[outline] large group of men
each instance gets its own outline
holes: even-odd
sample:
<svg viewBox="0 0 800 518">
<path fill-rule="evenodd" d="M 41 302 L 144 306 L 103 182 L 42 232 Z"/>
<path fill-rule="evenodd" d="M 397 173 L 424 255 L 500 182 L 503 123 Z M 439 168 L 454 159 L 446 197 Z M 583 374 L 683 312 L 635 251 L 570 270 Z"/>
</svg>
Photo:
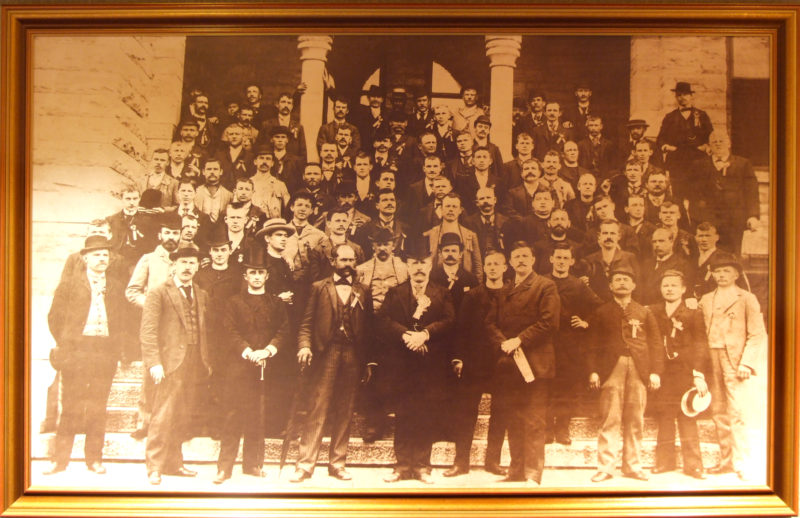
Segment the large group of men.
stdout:
<svg viewBox="0 0 800 518">
<path fill-rule="evenodd" d="M 683 472 L 693 478 L 731 472 L 747 478 L 749 424 L 745 407 L 767 340 L 763 316 L 738 257 L 744 232 L 759 226 L 758 185 L 749 160 L 731 154 L 729 135 L 694 104 L 691 84 L 679 81 L 673 89 L 678 107 L 664 116 L 656 140 L 646 137 L 648 122 L 632 118 L 613 140 L 607 136 L 589 84 L 576 84 L 574 103 L 563 106 L 536 90 L 514 108 L 512 157 L 492 143 L 492 124 L 474 86 L 463 87 L 459 109 L 432 103 L 430 92 L 369 87 L 366 106 L 339 94 L 332 98 L 333 119 L 318 128 L 302 128 L 295 115 L 305 85 L 268 103 L 257 85 L 246 86 L 243 99 L 226 101 L 215 116 L 207 93 L 192 91 L 169 148 L 153 150 L 147 174 L 121 189 L 122 211 L 91 223 L 84 248 L 69 257 L 52 303 L 48 321 L 57 345 L 50 358 L 60 377 L 61 409 L 49 474 L 66 470 L 76 433 L 86 433 L 86 465 L 101 474 L 106 407 L 118 360 L 144 362 L 137 439 L 145 439 L 148 482 L 159 485 L 163 476 L 196 476 L 182 461 L 182 442 L 205 434 L 220 440 L 217 485 L 230 478 L 243 439 L 242 473 L 264 477 L 265 437 L 300 438 L 293 483 L 312 477 L 325 433 L 331 436 L 328 475 L 347 481 L 346 456 L 355 412 L 363 416 L 362 437 L 370 442 L 387 436 L 390 412 L 394 414 L 393 441 L 396 464 L 385 482 L 413 478 L 430 485 L 432 443 L 443 440 L 455 442 L 453 465 L 441 474 L 450 478 L 470 472 L 472 442 L 482 396 L 491 393 L 491 412 L 484 468 L 509 480 L 541 484 L 547 442 L 570 444 L 570 421 L 583 391 L 599 391 L 598 470 L 592 482 L 613 478 L 621 455 L 621 475 L 647 481 L 640 456 L 644 413 L 649 402 L 659 423 L 654 474 L 679 469 L 674 436 L 677 421 Z M 719 465 L 703 467 L 696 418 L 710 400 L 720 448 Z M 511 462 L 506 470 L 499 461 L 507 430 Z M 314 135 L 319 160 L 309 160 L 306 135 Z"/>
</svg>

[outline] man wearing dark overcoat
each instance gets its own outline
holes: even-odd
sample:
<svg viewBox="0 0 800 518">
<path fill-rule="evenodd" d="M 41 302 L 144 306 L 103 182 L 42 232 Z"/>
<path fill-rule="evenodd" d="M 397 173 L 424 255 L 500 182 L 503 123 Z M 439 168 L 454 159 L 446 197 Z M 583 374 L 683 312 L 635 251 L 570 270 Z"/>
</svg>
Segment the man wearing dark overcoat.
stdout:
<svg viewBox="0 0 800 518">
<path fill-rule="evenodd" d="M 221 366 L 224 371 L 223 419 L 220 448 L 217 466 L 219 470 L 213 483 L 220 484 L 230 477 L 242 437 L 242 473 L 263 478 L 264 445 L 266 412 L 265 397 L 268 385 L 265 380 L 270 376 L 273 366 L 268 359 L 289 349 L 289 324 L 285 306 L 279 298 L 267 292 L 265 285 L 268 276 L 265 258 L 265 249 L 259 246 L 248 249 L 243 263 L 245 286 L 241 291 L 228 300 L 223 312 L 223 327 L 228 338 L 221 345 L 224 349 L 221 353 Z"/>
<path fill-rule="evenodd" d="M 196 476 L 196 472 L 183 466 L 182 443 L 187 437 L 187 426 L 195 406 L 196 390 L 206 379 L 210 372 L 206 336 L 206 311 L 209 296 L 192 280 L 199 268 L 200 252 L 196 246 L 191 245 L 178 248 L 169 255 L 174 264 L 174 274 L 147 294 L 144 306 L 140 334 L 142 353 L 146 371 L 156 384 L 155 397 L 145 452 L 145 459 L 149 482 L 154 485 L 161 484 L 161 475 Z"/>
<path fill-rule="evenodd" d="M 415 478 L 427 484 L 432 483 L 430 459 L 434 437 L 432 429 L 436 413 L 444 398 L 444 385 L 450 354 L 450 344 L 445 341 L 455 320 L 455 311 L 449 294 L 445 288 L 430 282 L 429 277 L 433 262 L 427 239 L 416 238 L 408 243 L 405 251 L 410 280 L 388 290 L 378 315 L 380 328 L 385 340 L 385 350 L 379 363 L 394 373 L 395 417 L 394 450 L 397 461 L 393 472 L 383 479 L 387 482 L 395 482 L 404 479 Z"/>
<path fill-rule="evenodd" d="M 675 421 L 677 420 L 683 464 L 683 473 L 697 479 L 705 479 L 696 419 L 686 415 L 681 409 L 681 400 L 684 393 L 694 387 L 701 397 L 708 392 L 706 377 L 710 375 L 710 355 L 702 312 L 687 308 L 681 297 L 686 293 L 687 285 L 683 272 L 676 270 L 666 270 L 660 277 L 661 302 L 649 306 L 657 321 L 663 338 L 662 356 L 664 360 L 664 369 L 661 388 L 655 394 L 653 400 L 658 426 L 655 465 L 651 472 L 655 474 L 674 470 L 676 466 L 675 439 Z"/>
<path fill-rule="evenodd" d="M 295 473 L 291 481 L 297 483 L 311 477 L 320 451 L 324 426 L 329 426 L 331 437 L 328 471 L 329 475 L 340 480 L 351 480 L 352 476 L 345 470 L 345 465 L 356 392 L 363 375 L 373 367 L 366 366 L 368 360 L 372 360 L 368 349 L 371 343 L 370 324 L 372 310 L 371 299 L 366 289 L 356 282 L 356 252 L 346 243 L 333 248 L 333 275 L 313 284 L 310 295 L 299 330 L 297 359 L 301 366 L 309 369 L 309 396 L 308 413 L 301 434 L 298 459 Z"/>
<path fill-rule="evenodd" d="M 545 418 L 550 380 L 555 376 L 555 359 L 553 336 L 558 327 L 560 302 L 555 282 L 537 274 L 533 269 L 535 260 L 532 247 L 523 241 L 513 244 L 509 249 L 510 257 L 509 261 L 514 271 L 514 279 L 510 281 L 505 295 L 496 300 L 496 320 L 487 320 L 491 343 L 501 355 L 496 367 L 498 377 L 504 381 L 497 395 L 505 400 L 511 411 L 508 427 L 511 462 L 506 481 L 524 481 L 535 486 L 540 484 L 544 467 L 545 445 Z"/>
<path fill-rule="evenodd" d="M 54 474 L 65 470 L 69 462 L 76 433 L 85 431 L 85 463 L 90 471 L 101 474 L 106 472 L 101 462 L 105 434 L 106 406 L 112 382 L 121 353 L 121 325 L 124 318 L 124 286 L 119 279 L 106 275 L 111 243 L 105 236 L 89 236 L 80 254 L 86 266 L 85 273 L 66 276 L 57 286 L 48 317 L 48 325 L 57 345 L 51 354 L 51 362 L 61 375 L 61 415 L 56 432 L 52 465 L 44 474 Z"/>
</svg>

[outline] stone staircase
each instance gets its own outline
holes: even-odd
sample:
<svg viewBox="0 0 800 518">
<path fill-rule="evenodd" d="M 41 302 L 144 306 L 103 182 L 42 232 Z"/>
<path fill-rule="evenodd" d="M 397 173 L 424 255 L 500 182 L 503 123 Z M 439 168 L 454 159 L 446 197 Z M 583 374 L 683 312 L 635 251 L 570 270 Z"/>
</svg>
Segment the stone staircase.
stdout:
<svg viewBox="0 0 800 518">
<path fill-rule="evenodd" d="M 128 435 L 136 428 L 137 405 L 143 369 L 140 361 L 117 370 L 108 405 L 107 431 L 104 449 L 104 460 L 109 461 L 144 463 L 145 441 L 137 441 Z M 591 469 L 596 467 L 598 422 L 594 404 L 590 401 L 579 405 L 579 412 L 582 416 L 573 418 L 570 427 L 572 445 L 550 444 L 546 446 L 546 467 L 551 468 L 578 468 Z M 395 462 L 391 438 L 392 428 L 391 424 L 385 438 L 371 443 L 364 442 L 360 437 L 364 429 L 363 418 L 356 414 L 353 423 L 348 453 L 348 463 L 352 465 L 371 466 L 390 466 Z M 490 404 L 490 397 L 487 393 L 481 401 L 471 454 L 471 465 L 482 466 L 486 449 Z M 184 444 L 184 457 L 188 463 L 215 463 L 219 450 L 219 442 L 208 437 L 198 437 Z M 707 467 L 717 463 L 718 454 L 713 423 L 707 418 L 698 421 L 704 463 Z M 655 420 L 646 416 L 643 446 L 643 464 L 652 467 L 656 433 Z M 433 449 L 432 462 L 435 466 L 449 466 L 456 452 L 452 442 L 436 442 Z M 38 441 L 33 442 L 32 459 L 46 459 L 52 444 L 53 434 L 41 434 Z M 278 464 L 282 439 L 267 438 L 266 443 L 266 463 Z M 78 435 L 73 450 L 73 460 L 83 460 L 84 436 Z M 325 437 L 319 463 L 327 464 L 327 446 L 330 440 Z M 290 448 L 287 462 L 291 463 L 297 456 L 297 445 L 295 441 Z M 503 448 L 501 464 L 507 465 L 509 461 L 507 441 Z"/>
</svg>

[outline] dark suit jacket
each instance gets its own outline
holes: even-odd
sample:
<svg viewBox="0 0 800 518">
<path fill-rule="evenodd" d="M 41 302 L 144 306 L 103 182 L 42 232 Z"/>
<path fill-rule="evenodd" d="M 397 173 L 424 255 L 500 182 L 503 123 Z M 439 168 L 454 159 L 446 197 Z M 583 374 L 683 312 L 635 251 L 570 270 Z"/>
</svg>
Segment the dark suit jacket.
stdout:
<svg viewBox="0 0 800 518">
<path fill-rule="evenodd" d="M 687 288 L 687 292 L 686 296 L 691 296 L 691 287 L 693 286 L 692 269 L 688 261 L 683 256 L 673 253 L 656 268 L 656 259 L 652 255 L 641 262 L 641 277 L 638 285 L 637 283 L 636 300 L 645 305 L 655 304 L 662 300 L 660 289 L 661 279 L 661 275 L 668 270 L 677 270 L 684 274 L 684 281 Z"/>
<path fill-rule="evenodd" d="M 222 168 L 221 184 L 231 192 L 234 190 L 236 178 L 245 177 L 251 177 L 255 172 L 255 167 L 253 162 L 254 156 L 252 151 L 243 148 L 237 157 L 235 161 L 232 161 L 228 147 L 223 147 L 217 150 L 214 156 L 220 161 Z"/>
<path fill-rule="evenodd" d="M 287 151 L 293 155 L 300 157 L 305 160 L 307 156 L 304 128 L 300 123 L 292 119 L 289 126 L 289 131 Z M 267 143 L 270 141 L 270 133 L 273 128 L 279 125 L 277 117 L 268 119 L 263 122 L 261 131 L 257 140 L 260 142 Z"/>
<path fill-rule="evenodd" d="M 305 165 L 305 159 L 302 158 L 287 151 L 282 160 L 280 161 L 276 158 L 272 169 L 272 173 L 276 178 L 285 183 L 290 194 L 302 187 L 302 176 Z"/>
<path fill-rule="evenodd" d="M 361 247 L 366 261 L 373 257 L 373 250 L 371 237 L 378 227 L 378 219 L 373 219 L 363 225 L 358 229 L 353 237 L 353 241 Z M 395 218 L 394 223 L 393 231 L 395 247 L 394 250 L 396 256 L 400 257 L 404 248 L 406 239 L 409 232 L 408 226 Z"/>
<path fill-rule="evenodd" d="M 693 191 L 697 194 L 695 201 L 697 208 L 690 207 L 696 221 L 710 221 L 720 225 L 729 226 L 741 235 L 746 226 L 746 222 L 749 217 L 758 217 L 760 213 L 758 183 L 750 161 L 742 157 L 731 155 L 728 160 L 729 166 L 722 171 L 717 170 L 711 157 L 709 156 L 695 162 L 692 169 L 699 183 L 698 188 Z"/>
<path fill-rule="evenodd" d="M 430 390 L 443 386 L 449 367 L 449 360 L 452 356 L 450 333 L 455 322 L 455 311 L 450 294 L 445 288 L 429 281 L 424 294 L 432 301 L 417 322 L 413 318 L 418 303 L 414 299 L 410 280 L 388 290 L 381 308 L 376 316 L 383 342 L 384 348 L 380 356 L 380 362 L 396 377 L 395 382 L 399 390 L 405 388 L 414 392 Z M 426 330 L 430 336 L 427 344 L 428 352 L 423 354 L 409 350 L 401 338 L 404 333 L 414 329 L 416 324 L 418 331 Z"/>
<path fill-rule="evenodd" d="M 357 126 L 361 140 L 361 147 L 368 153 L 372 152 L 375 136 L 379 130 L 384 129 L 388 130 L 388 115 L 382 106 L 379 116 L 382 120 L 376 127 L 372 125 L 376 123 L 377 119 L 373 118 L 370 107 L 360 104 L 353 108 L 352 117 L 352 122 Z"/>
<path fill-rule="evenodd" d="M 547 379 L 555 377 L 555 356 L 553 340 L 559 321 L 560 301 L 555 284 L 550 280 L 533 272 L 517 286 L 509 283 L 503 295 L 497 298 L 489 313 L 497 318 L 487 320 L 488 330 L 491 342 L 500 356 L 497 366 L 497 375 L 512 383 L 522 383 L 523 379 L 511 355 L 507 355 L 501 351 L 501 343 L 509 338 L 520 337 L 521 347 L 537 379 Z"/>
<path fill-rule="evenodd" d="M 569 127 L 562 121 L 559 124 L 556 132 L 551 133 L 546 122 L 534 130 L 534 155 L 541 161 L 548 150 L 555 150 L 563 153 L 563 144 L 568 140 L 574 140 L 574 133 L 573 128 Z"/>
<path fill-rule="evenodd" d="M 122 210 L 105 218 L 110 226 L 112 235 L 111 239 L 113 252 L 119 253 L 128 269 L 126 273 L 130 275 L 133 267 L 142 255 L 153 250 L 158 243 L 157 235 L 159 230 L 154 223 L 153 218 L 138 212 L 128 222 Z"/>
<path fill-rule="evenodd" d="M 91 290 L 85 267 L 83 272 L 64 276 L 56 288 L 48 315 L 48 323 L 50 331 L 67 362 L 76 366 L 84 366 L 91 370 L 94 358 L 89 358 L 77 342 L 81 339 L 91 305 Z M 126 303 L 124 295 L 125 285 L 121 280 L 106 274 L 106 285 L 105 304 L 108 322 L 109 341 L 106 359 L 115 361 L 120 357 L 122 344 L 119 338 L 126 312 Z"/>
<path fill-rule="evenodd" d="M 338 332 L 340 320 L 338 305 L 338 297 L 332 275 L 312 284 L 309 297 L 298 333 L 297 345 L 298 350 L 305 347 L 310 348 L 314 354 L 324 354 L 331 342 Z M 352 339 L 361 361 L 374 360 L 368 353 L 372 339 L 370 331 L 371 326 L 372 300 L 366 288 L 354 281 L 352 288 L 350 325 L 354 335 Z"/>
<path fill-rule="evenodd" d="M 449 291 L 453 302 L 454 308 L 460 308 L 465 294 L 480 284 L 476 276 L 472 273 L 466 270 L 460 264 L 456 274 L 456 278 L 451 287 L 446 274 L 442 265 L 438 265 L 433 268 L 430 275 L 430 281 L 444 287 Z"/>
<path fill-rule="evenodd" d="M 588 230 L 589 224 L 587 217 L 591 212 L 591 201 L 588 205 L 582 201 L 579 195 L 577 197 L 566 201 L 563 208 L 566 210 L 570 220 L 571 228 L 575 228 L 585 232 Z"/>
<path fill-rule="evenodd" d="M 493 307 L 496 312 L 498 305 L 493 303 L 493 299 L 504 296 L 505 287 L 495 292 L 490 290 L 484 285 L 479 285 L 464 293 L 460 307 L 457 313 L 457 323 L 452 353 L 453 359 L 460 359 L 463 363 L 462 380 L 469 382 L 489 378 L 494 374 L 495 367 L 500 355 L 490 342 L 486 320 L 496 320 L 496 314 L 488 316 Z"/>
<path fill-rule="evenodd" d="M 171 277 L 148 293 L 143 310 L 140 332 L 140 339 L 142 346 L 142 357 L 147 370 L 156 365 L 162 365 L 167 376 L 178 369 L 183 362 L 190 339 L 183 306 L 183 296 Z M 206 311 L 208 304 L 208 295 L 194 282 L 193 291 L 197 307 L 199 345 L 202 361 L 208 369 L 210 365 L 206 335 Z"/>
<path fill-rule="evenodd" d="M 506 194 L 504 202 L 498 205 L 498 210 L 511 219 L 520 219 L 533 214 L 532 199 L 523 185 L 521 184 L 510 189 Z"/>
<path fill-rule="evenodd" d="M 509 219 L 502 214 L 496 212 L 494 216 L 494 224 L 490 227 L 484 223 L 482 216 L 480 212 L 477 212 L 464 218 L 464 226 L 470 229 L 477 235 L 482 258 L 489 247 L 496 250 L 505 251 L 505 234 Z"/>
<path fill-rule="evenodd" d="M 649 375 L 653 373 L 661 375 L 664 366 L 662 339 L 657 321 L 650 310 L 632 300 L 624 310 L 616 301 L 611 300 L 598 308 L 590 321 L 590 333 L 588 355 L 589 373 L 599 373 L 601 384 L 609 377 L 623 350 L 627 347 L 633 360 L 640 377 L 645 384 L 649 383 Z M 634 322 L 638 323 L 634 337 Z"/>
<path fill-rule="evenodd" d="M 606 301 L 612 300 L 612 295 L 609 288 L 609 281 L 608 276 L 609 272 L 621 267 L 626 267 L 631 269 L 634 273 L 635 282 L 638 284 L 640 276 L 639 262 L 634 254 L 617 248 L 613 257 L 610 265 L 606 265 L 603 260 L 601 251 L 594 252 L 584 257 L 581 261 L 581 267 L 586 273 L 589 279 L 589 286 L 600 298 Z"/>
<path fill-rule="evenodd" d="M 655 395 L 658 400 L 665 400 L 678 405 L 684 392 L 693 386 L 693 371 L 699 371 L 710 381 L 710 354 L 702 312 L 698 310 L 690 310 L 682 302 L 670 318 L 666 312 L 664 300 L 648 307 L 656 318 L 663 340 L 662 353 L 665 367 L 660 390 Z"/>
<path fill-rule="evenodd" d="M 477 179 L 474 173 L 456 177 L 454 189 L 461 197 L 462 204 L 466 212 L 471 214 L 477 211 L 476 200 L 477 192 L 480 187 Z M 490 168 L 488 175 L 487 186 L 494 188 L 496 198 L 499 204 L 504 198 L 507 190 L 503 178 Z"/>
<path fill-rule="evenodd" d="M 578 142 L 579 154 L 579 165 L 591 171 L 597 177 L 599 181 L 610 176 L 615 164 L 614 147 L 612 142 L 604 137 L 601 137 L 599 144 L 595 147 L 588 137 Z"/>
<path fill-rule="evenodd" d="M 712 123 L 706 112 L 697 108 L 692 108 L 692 112 L 688 119 L 684 118 L 679 109 L 675 109 L 667 114 L 662 121 L 657 140 L 658 153 L 663 144 L 668 144 L 677 147 L 679 152 L 682 148 L 690 148 L 695 149 L 700 146 L 708 143 L 709 136 L 713 129 Z"/>
<path fill-rule="evenodd" d="M 322 125 L 319 129 L 316 140 L 317 148 L 318 150 L 322 143 L 335 143 L 336 134 L 340 125 L 335 120 Z M 353 124 L 347 121 L 346 121 L 340 126 L 350 128 L 352 138 L 351 147 L 357 150 L 362 148 L 359 129 Z"/>
</svg>

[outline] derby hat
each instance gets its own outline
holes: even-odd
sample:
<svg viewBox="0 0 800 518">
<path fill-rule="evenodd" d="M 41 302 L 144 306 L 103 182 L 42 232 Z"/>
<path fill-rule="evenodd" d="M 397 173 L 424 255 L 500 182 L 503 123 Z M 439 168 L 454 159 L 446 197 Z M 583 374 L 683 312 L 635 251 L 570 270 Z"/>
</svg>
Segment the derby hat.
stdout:
<svg viewBox="0 0 800 518">
<path fill-rule="evenodd" d="M 344 195 L 356 194 L 357 190 L 355 182 L 349 181 L 344 181 L 336 185 L 334 194 L 337 196 Z"/>
<path fill-rule="evenodd" d="M 424 260 L 431 257 L 430 242 L 427 236 L 415 236 L 417 237 L 407 239 L 405 245 L 403 252 L 403 256 L 405 260 L 411 259 L 420 260 Z"/>
<path fill-rule="evenodd" d="M 402 87 L 395 87 L 390 91 L 389 97 L 393 99 L 401 99 L 406 100 L 408 96 L 406 89 Z"/>
<path fill-rule="evenodd" d="M 172 230 L 182 230 L 182 218 L 180 214 L 176 211 L 168 211 L 163 214 L 160 219 L 160 228 L 166 228 Z"/>
<path fill-rule="evenodd" d="M 199 260 L 203 255 L 200 250 L 196 245 L 192 243 L 183 244 L 174 251 L 170 253 L 169 257 L 171 261 L 175 261 L 178 259 L 188 257 L 195 257 Z"/>
<path fill-rule="evenodd" d="M 684 274 L 680 271 L 675 269 L 669 269 L 661 273 L 661 274 L 659 278 L 662 280 L 666 277 L 680 277 L 681 279 L 685 279 L 685 278 Z"/>
<path fill-rule="evenodd" d="M 366 95 L 370 97 L 384 97 L 384 90 L 378 85 L 371 85 Z"/>
<path fill-rule="evenodd" d="M 369 237 L 372 243 L 382 243 L 393 242 L 396 238 L 390 229 L 383 227 L 376 227 L 375 229 Z"/>
<path fill-rule="evenodd" d="M 695 417 L 707 409 L 710 405 L 712 397 L 710 391 L 706 391 L 705 395 L 701 396 L 696 388 L 693 387 L 684 393 L 681 399 L 681 411 L 688 417 Z"/>
<path fill-rule="evenodd" d="M 256 149 L 253 157 L 257 157 L 261 155 L 265 155 L 268 154 L 273 156 L 274 158 L 274 151 L 271 145 L 261 144 Z"/>
<path fill-rule="evenodd" d="M 479 115 L 475 120 L 473 124 L 473 126 L 477 126 L 477 124 L 484 124 L 490 126 L 491 126 L 491 122 L 489 117 L 485 115 Z"/>
<path fill-rule="evenodd" d="M 270 133 L 270 137 L 273 137 L 277 135 L 283 135 L 288 136 L 290 132 L 288 127 L 280 125 L 276 125 L 271 128 Z"/>
<path fill-rule="evenodd" d="M 611 280 L 616 274 L 620 274 L 625 275 L 635 281 L 636 279 L 633 270 L 630 266 L 626 264 L 622 264 L 611 270 L 608 275 L 608 279 Z"/>
<path fill-rule="evenodd" d="M 146 209 L 154 209 L 160 206 L 161 196 L 161 192 L 156 189 L 146 189 L 141 193 L 140 206 Z"/>
<path fill-rule="evenodd" d="M 104 236 L 100 235 L 93 235 L 86 238 L 84 246 L 80 252 L 81 255 L 97 250 L 101 250 L 105 249 L 108 250 L 112 249 L 110 240 Z"/>
<path fill-rule="evenodd" d="M 443 234 L 440 238 L 438 245 L 440 250 L 448 246 L 452 245 L 456 245 L 463 250 L 463 243 L 461 239 L 460 235 L 453 232 L 448 232 Z"/>
<path fill-rule="evenodd" d="M 671 89 L 676 95 L 683 94 L 691 94 L 696 93 L 692 89 L 690 83 L 678 81 L 676 84 L 675 88 Z"/>
<path fill-rule="evenodd" d="M 709 270 L 712 271 L 718 268 L 726 266 L 733 266 L 741 274 L 743 271 L 743 267 L 741 263 L 735 255 L 728 252 L 720 251 L 714 254 L 709 264 Z"/>
<path fill-rule="evenodd" d="M 261 229 L 256 234 L 256 238 L 259 238 L 270 235 L 274 232 L 279 230 L 283 230 L 287 232 L 289 236 L 293 235 L 295 232 L 294 226 L 288 224 L 284 218 L 271 218 L 266 221 Z"/>
</svg>

